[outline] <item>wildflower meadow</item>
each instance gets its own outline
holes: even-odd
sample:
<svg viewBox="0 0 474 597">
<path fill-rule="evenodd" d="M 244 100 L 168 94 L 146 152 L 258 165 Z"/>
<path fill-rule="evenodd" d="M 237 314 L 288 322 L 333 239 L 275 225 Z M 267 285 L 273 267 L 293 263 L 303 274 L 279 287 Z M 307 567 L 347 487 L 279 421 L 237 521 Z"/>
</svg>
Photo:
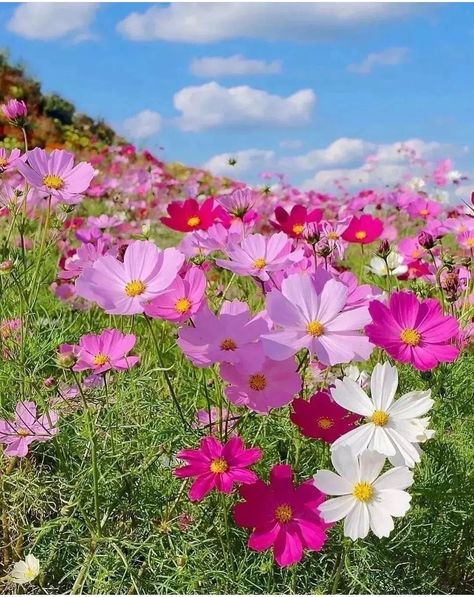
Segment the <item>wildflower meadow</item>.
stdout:
<svg viewBox="0 0 474 597">
<path fill-rule="evenodd" d="M 163 161 L 147 150 L 89 127 L 87 142 L 41 142 L 37 137 L 41 115 L 31 98 L 11 93 L 3 98 L 0 112 L 4 134 L 0 150 L 0 589 L 2 593 L 65 594 L 468 594 L 474 592 L 474 292 L 472 274 L 474 243 L 474 205 L 469 194 L 445 202 L 442 192 L 456 188 L 462 178 L 449 158 L 424 162 L 411 147 L 399 147 L 407 175 L 388 187 L 351 190 L 341 184 L 335 193 L 297 188 L 278 173 L 267 172 L 259 185 Z"/>
</svg>

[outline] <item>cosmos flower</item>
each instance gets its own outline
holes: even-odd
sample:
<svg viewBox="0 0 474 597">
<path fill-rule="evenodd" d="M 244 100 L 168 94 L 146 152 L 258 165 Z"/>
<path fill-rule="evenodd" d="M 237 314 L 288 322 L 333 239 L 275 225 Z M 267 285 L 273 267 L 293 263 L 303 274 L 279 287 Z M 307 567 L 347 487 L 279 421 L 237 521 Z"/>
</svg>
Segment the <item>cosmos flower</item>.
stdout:
<svg viewBox="0 0 474 597">
<path fill-rule="evenodd" d="M 332 463 L 337 473 L 326 470 L 318 471 L 314 477 L 314 484 L 321 491 L 329 495 L 339 496 L 328 500 L 319 506 L 320 515 L 328 524 L 344 518 L 344 535 L 354 540 L 366 537 L 370 529 L 379 538 L 389 536 L 394 527 L 393 518 L 404 516 L 410 507 L 411 496 L 404 490 L 413 483 L 413 475 L 407 467 L 395 467 L 380 475 L 386 460 L 384 456 L 372 451 L 365 451 L 358 458 L 349 447 L 340 447 L 331 453 Z"/>
<path fill-rule="evenodd" d="M 274 228 L 285 233 L 292 238 L 301 238 L 305 229 L 305 225 L 312 222 L 320 222 L 323 213 L 321 209 L 315 209 L 309 212 L 303 205 L 294 205 L 289 214 L 282 206 L 277 206 L 275 209 L 275 215 L 276 221 L 270 221 L 270 222 Z"/>
<path fill-rule="evenodd" d="M 362 417 L 352 414 L 333 400 L 328 391 L 319 391 L 310 398 L 309 401 L 298 398 L 293 400 L 292 405 L 293 410 L 290 415 L 291 421 L 298 426 L 302 434 L 306 437 L 316 439 L 320 439 L 328 443 L 332 443 L 340 437 L 354 428 L 356 424 Z"/>
<path fill-rule="evenodd" d="M 378 363 L 373 370 L 371 378 L 371 395 L 370 399 L 358 384 L 348 377 L 342 380 L 336 380 L 332 395 L 337 404 L 366 418 L 366 422 L 339 438 L 333 445 L 333 450 L 340 446 L 349 446 L 356 455 L 368 449 L 378 452 L 389 458 L 393 465 L 405 465 L 411 468 L 420 461 L 420 451 L 417 444 L 430 438 L 434 434 L 428 428 L 429 418 L 419 418 L 432 408 L 431 390 L 409 392 L 397 400 L 394 399 L 398 384 L 398 371 L 388 363 Z"/>
<path fill-rule="evenodd" d="M 174 230 L 182 232 L 191 232 L 197 230 L 206 230 L 213 224 L 222 217 L 225 213 L 222 207 L 216 204 L 213 198 L 209 196 L 201 205 L 195 198 L 190 198 L 183 202 L 179 201 L 173 201 L 167 207 L 169 216 L 160 218 L 160 221 L 166 226 Z"/>
<path fill-rule="evenodd" d="M 33 581 L 40 573 L 40 562 L 34 555 L 30 553 L 23 560 L 16 562 L 10 575 L 11 580 L 16 584 L 22 585 Z"/>
<path fill-rule="evenodd" d="M 216 200 L 226 211 L 234 216 L 242 219 L 251 209 L 255 203 L 256 197 L 256 192 L 249 188 L 245 188 L 243 189 L 236 189 L 230 193 L 217 197 Z"/>
<path fill-rule="evenodd" d="M 349 291 L 346 285 L 334 279 L 327 279 L 327 273 L 317 273 L 313 276 L 306 274 L 295 274 L 283 280 L 281 292 L 275 289 L 267 295 L 266 302 L 268 315 L 273 323 L 283 329 L 262 336 L 263 347 L 269 357 L 276 360 L 282 360 L 292 356 L 303 348 L 307 348 L 311 355 L 315 355 L 323 365 L 332 365 L 349 362 L 353 360 L 366 360 L 372 351 L 373 347 L 365 336 L 358 331 L 370 320 L 367 306 L 361 306 L 345 311 Z"/>
<path fill-rule="evenodd" d="M 88 334 L 81 337 L 75 353 L 79 357 L 73 368 L 76 372 L 91 369 L 97 374 L 105 372 L 109 370 L 125 370 L 131 368 L 139 362 L 139 357 L 126 355 L 134 348 L 136 341 L 136 336 L 132 334 L 124 334 L 118 330 L 114 329 L 106 329 L 98 335 L 92 334 Z"/>
<path fill-rule="evenodd" d="M 14 170 L 17 166 L 18 161 L 22 159 L 21 152 L 19 149 L 14 148 L 9 152 L 4 148 L 0 148 L 0 174 L 10 171 Z"/>
<path fill-rule="evenodd" d="M 149 302 L 169 288 L 175 279 L 184 261 L 184 255 L 174 248 L 162 250 L 150 241 L 134 241 L 128 245 L 122 262 L 110 255 L 101 256 L 95 260 L 91 267 L 85 269 L 75 283 L 77 295 L 97 304 L 110 314 L 130 315 L 144 312 L 145 304 Z"/>
<path fill-rule="evenodd" d="M 342 239 L 351 243 L 364 244 L 369 244 L 380 238 L 384 228 L 383 222 L 379 219 L 365 214 L 359 217 L 354 216 L 350 222 L 350 224 L 342 234 Z"/>
<path fill-rule="evenodd" d="M 280 567 L 290 566 L 302 560 L 304 550 L 321 551 L 327 538 L 326 533 L 328 526 L 320 517 L 318 510 L 325 497 L 310 481 L 297 485 L 293 481 L 293 471 L 290 465 L 274 465 L 270 472 L 270 481 L 269 485 L 259 479 L 254 483 L 241 488 L 240 493 L 245 501 L 236 505 L 234 511 L 235 522 L 241 527 L 253 529 L 248 542 L 248 547 L 256 551 L 263 551 L 272 548 L 275 560 Z"/>
<path fill-rule="evenodd" d="M 15 411 L 15 418 L 13 421 L 5 420 L 0 420 L 0 443 L 6 444 L 5 455 L 12 456 L 23 457 L 27 455 L 30 444 L 34 442 L 45 442 L 51 439 L 58 431 L 56 425 L 58 418 L 57 412 L 49 411 L 47 414 L 37 417 L 37 408 L 35 403 L 31 401 L 22 401 L 17 404 Z"/>
<path fill-rule="evenodd" d="M 374 256 L 366 267 L 368 271 L 376 275 L 383 277 L 390 275 L 396 277 L 404 274 L 408 271 L 408 267 L 404 262 L 404 258 L 399 254 L 393 251 L 391 251 L 386 258 L 386 260 L 379 256 Z"/>
<path fill-rule="evenodd" d="M 91 181 L 95 174 L 94 168 L 88 162 L 81 162 L 74 167 L 74 154 L 63 150 L 55 149 L 49 155 L 44 149 L 36 148 L 26 153 L 26 161 L 17 161 L 17 167 L 30 185 L 52 197 L 68 204 L 72 204 L 80 202 Z"/>
<path fill-rule="evenodd" d="M 174 470 L 175 476 L 182 478 L 194 477 L 196 478 L 189 491 L 189 498 L 193 501 L 201 501 L 215 488 L 219 492 L 228 494 L 232 492 L 234 485 L 238 483 L 248 484 L 253 483 L 257 480 L 257 475 L 247 468 L 262 458 L 262 451 L 258 448 L 246 448 L 240 436 L 233 436 L 224 445 L 212 435 L 201 439 L 199 449 L 191 449 L 181 450 L 176 456 L 185 461 L 189 464 Z"/>
<path fill-rule="evenodd" d="M 407 210 L 409 215 L 414 218 L 422 218 L 426 219 L 429 217 L 435 217 L 439 215 L 442 210 L 441 204 L 436 201 L 431 201 L 422 197 L 421 197 L 410 203 L 407 207 Z"/>
<path fill-rule="evenodd" d="M 443 315 L 440 303 L 434 299 L 427 299 L 420 301 L 413 292 L 403 291 L 392 293 L 389 300 L 388 307 L 379 301 L 370 302 L 369 309 L 373 322 L 364 328 L 371 342 L 385 349 L 390 356 L 402 363 L 410 363 L 417 369 L 424 371 L 435 368 L 440 362 L 453 362 L 457 357 L 460 350 L 450 343 L 457 335 L 459 331 L 459 324 L 454 317 Z"/>
<path fill-rule="evenodd" d="M 27 107 L 24 101 L 15 99 L 10 99 L 9 101 L 1 105 L 0 107 L 4 116 L 8 120 L 13 124 L 20 126 L 24 125 L 27 114 Z"/>
</svg>

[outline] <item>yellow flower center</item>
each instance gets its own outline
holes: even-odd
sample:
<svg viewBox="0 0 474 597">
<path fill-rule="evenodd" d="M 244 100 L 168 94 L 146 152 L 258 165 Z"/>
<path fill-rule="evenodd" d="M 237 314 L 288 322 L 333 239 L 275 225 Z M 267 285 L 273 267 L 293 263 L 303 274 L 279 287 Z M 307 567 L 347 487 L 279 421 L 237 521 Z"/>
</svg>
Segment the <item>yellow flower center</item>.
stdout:
<svg viewBox="0 0 474 597">
<path fill-rule="evenodd" d="M 27 429 L 23 428 L 19 428 L 16 432 L 17 434 L 18 435 L 22 437 L 26 437 L 30 435 L 30 433 Z"/>
<path fill-rule="evenodd" d="M 367 232 L 365 231 L 359 231 L 355 233 L 355 235 L 356 239 L 361 240 L 365 239 L 367 236 Z"/>
<path fill-rule="evenodd" d="M 429 215 L 429 210 L 427 209 L 421 209 L 419 212 L 420 215 L 424 216 Z"/>
<path fill-rule="evenodd" d="M 474 238 L 471 237 L 466 240 L 466 245 L 470 247 L 474 247 Z"/>
<path fill-rule="evenodd" d="M 135 297 L 141 295 L 145 292 L 146 288 L 145 284 L 140 280 L 132 280 L 126 284 L 125 289 L 125 293 L 130 297 Z"/>
<path fill-rule="evenodd" d="M 334 425 L 334 421 L 328 418 L 324 417 L 318 419 L 317 422 L 318 427 L 325 430 L 330 428 Z"/>
<path fill-rule="evenodd" d="M 191 301 L 187 298 L 183 297 L 183 298 L 178 299 L 175 304 L 175 309 L 179 314 L 183 314 L 188 312 L 190 309 L 192 305 Z"/>
<path fill-rule="evenodd" d="M 201 221 L 199 217 L 197 216 L 191 216 L 193 217 L 189 218 L 187 222 L 188 226 L 193 227 L 195 227 L 199 225 Z"/>
<path fill-rule="evenodd" d="M 386 425 L 388 423 L 389 419 L 389 415 L 387 412 L 380 410 L 375 410 L 370 420 L 377 426 L 381 426 L 382 427 Z"/>
<path fill-rule="evenodd" d="M 4 158 L 0 158 L 0 168 L 3 168 L 7 166 L 8 164 L 8 160 Z"/>
<path fill-rule="evenodd" d="M 210 468 L 211 472 L 215 473 L 216 474 L 221 474 L 226 472 L 229 468 L 229 466 L 227 462 L 224 458 L 217 458 L 211 461 Z"/>
<path fill-rule="evenodd" d="M 267 264 L 266 260 L 262 257 L 255 259 L 254 266 L 255 268 L 260 270 L 260 269 L 264 268 Z"/>
<path fill-rule="evenodd" d="M 99 366 L 103 366 L 104 365 L 110 361 L 109 357 L 105 354 L 103 353 L 98 353 L 98 354 L 94 356 L 93 361 L 94 364 Z"/>
<path fill-rule="evenodd" d="M 408 329 L 403 330 L 400 335 L 400 339 L 406 344 L 410 346 L 416 346 L 420 343 L 421 339 L 420 333 L 416 330 L 411 328 L 406 328 Z"/>
<path fill-rule="evenodd" d="M 220 348 L 225 351 L 233 351 L 237 348 L 237 344 L 235 342 L 232 338 L 227 338 L 221 343 Z"/>
<path fill-rule="evenodd" d="M 43 184 L 49 189 L 57 190 L 61 189 L 64 185 L 64 180 L 60 177 L 56 175 L 50 174 L 52 175 L 47 175 L 43 177 Z"/>
<path fill-rule="evenodd" d="M 275 510 L 275 517 L 279 523 L 287 523 L 291 521 L 293 517 L 293 512 L 291 506 L 288 504 L 280 504 Z"/>
<path fill-rule="evenodd" d="M 353 488 L 352 495 L 358 500 L 365 503 L 371 501 L 374 495 L 374 489 L 372 485 L 367 482 L 363 481 L 357 483 Z"/>
<path fill-rule="evenodd" d="M 331 240 L 337 240 L 339 239 L 339 235 L 334 231 L 327 233 L 327 238 Z"/>
<path fill-rule="evenodd" d="M 324 334 L 324 328 L 322 324 L 318 321 L 312 321 L 307 325 L 306 329 L 308 334 L 314 337 L 318 337 Z"/>
<path fill-rule="evenodd" d="M 297 235 L 299 235 L 303 233 L 304 229 L 304 225 L 300 224 L 295 224 L 292 229 L 293 233 Z"/>
<path fill-rule="evenodd" d="M 256 391 L 262 391 L 266 388 L 267 384 L 267 380 L 263 374 L 258 373 L 258 374 L 251 375 L 249 379 L 249 384 L 250 388 Z"/>
</svg>

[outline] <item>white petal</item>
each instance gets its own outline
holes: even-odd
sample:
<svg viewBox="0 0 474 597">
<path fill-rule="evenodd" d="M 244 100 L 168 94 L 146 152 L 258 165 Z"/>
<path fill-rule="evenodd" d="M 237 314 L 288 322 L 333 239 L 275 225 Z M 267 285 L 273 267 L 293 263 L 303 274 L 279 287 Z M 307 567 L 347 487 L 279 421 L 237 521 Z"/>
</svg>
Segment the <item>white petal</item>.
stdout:
<svg viewBox="0 0 474 597">
<path fill-rule="evenodd" d="M 389 470 L 383 474 L 373 483 L 376 490 L 395 489 L 404 489 L 412 485 L 413 481 L 413 474 L 406 466 L 399 466 L 401 467 L 396 467 Z"/>
<path fill-rule="evenodd" d="M 396 366 L 391 366 L 389 362 L 382 364 L 378 363 L 374 368 L 371 378 L 371 398 L 377 410 L 386 411 L 392 402 L 398 386 L 398 372 Z"/>
<path fill-rule="evenodd" d="M 372 483 L 379 475 L 385 463 L 385 456 L 373 451 L 367 450 L 360 455 L 360 480 Z"/>
<path fill-rule="evenodd" d="M 334 389 L 332 389 L 331 394 L 335 402 L 352 412 L 368 417 L 372 415 L 375 409 L 373 404 L 367 395 L 353 379 L 346 377 L 342 380 L 336 380 Z"/>
<path fill-rule="evenodd" d="M 341 496 L 325 501 L 319 506 L 319 510 L 324 521 L 327 522 L 334 522 L 342 519 L 347 516 L 356 505 L 358 503 L 353 496 Z"/>
<path fill-rule="evenodd" d="M 418 452 L 414 447 L 412 443 L 405 439 L 396 429 L 392 428 L 387 428 L 386 432 L 389 436 L 395 446 L 400 453 L 404 460 L 406 466 L 412 467 L 420 461 L 420 456 Z"/>
<path fill-rule="evenodd" d="M 389 536 L 394 527 L 394 524 L 391 516 L 383 507 L 374 500 L 368 506 L 370 521 L 370 528 L 378 538 Z"/>
<path fill-rule="evenodd" d="M 373 437 L 369 445 L 368 448 L 386 456 L 394 455 L 396 451 L 394 446 L 389 437 L 387 432 L 383 428 L 379 426 L 375 426 L 375 429 Z"/>
<path fill-rule="evenodd" d="M 341 446 L 349 446 L 356 455 L 358 455 L 366 449 L 372 438 L 375 430 L 375 425 L 371 423 L 367 423 L 348 432 L 336 440 L 331 446 L 332 450 L 336 449 Z"/>
<path fill-rule="evenodd" d="M 431 398 L 431 390 L 425 391 L 414 391 L 406 394 L 392 404 L 388 412 L 392 416 L 400 419 L 413 418 L 426 414 L 431 408 L 434 402 Z"/>
<path fill-rule="evenodd" d="M 344 529 L 344 535 L 351 538 L 353 540 L 367 536 L 369 529 L 369 515 L 367 505 L 361 502 L 358 502 L 345 518 Z"/>
<path fill-rule="evenodd" d="M 386 489 L 377 492 L 377 499 L 380 500 L 381 506 L 392 516 L 399 517 L 404 516 L 410 507 L 411 496 L 405 491 L 394 489 Z"/>
<path fill-rule="evenodd" d="M 317 488 L 324 493 L 330 495 L 346 495 L 351 493 L 352 487 L 350 482 L 335 474 L 334 472 L 326 470 L 322 470 L 317 472 L 314 478 L 314 483 Z"/>
<path fill-rule="evenodd" d="M 352 486 L 359 481 L 359 463 L 357 457 L 351 449 L 350 447 L 339 446 L 331 452 L 331 457 L 332 463 L 337 472 L 342 477 L 348 481 Z"/>
</svg>

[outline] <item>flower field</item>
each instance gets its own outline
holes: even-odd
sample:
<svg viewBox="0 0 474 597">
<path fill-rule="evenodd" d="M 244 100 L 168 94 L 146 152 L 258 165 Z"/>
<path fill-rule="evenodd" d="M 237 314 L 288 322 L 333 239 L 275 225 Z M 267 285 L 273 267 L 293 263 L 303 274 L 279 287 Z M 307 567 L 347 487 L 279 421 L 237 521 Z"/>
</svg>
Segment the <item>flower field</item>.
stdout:
<svg viewBox="0 0 474 597">
<path fill-rule="evenodd" d="M 457 205 L 440 201 L 438 192 L 459 182 L 449 160 L 425 165 L 423 178 L 401 180 L 394 187 L 330 195 L 291 187 L 276 175 L 267 174 L 268 184 L 253 187 L 200 170 L 164 164 L 150 153 L 120 141 L 76 149 L 31 144 L 29 105 L 12 98 L 2 106 L 2 118 L 17 140 L 0 148 L 1 259 L 0 378 L 0 586 L 2 592 L 159 594 L 260 593 L 471 593 L 474 589 L 474 384 L 472 259 L 474 247 L 474 209 L 469 196 Z M 418 159 L 407 152 L 407 169 Z"/>
</svg>

